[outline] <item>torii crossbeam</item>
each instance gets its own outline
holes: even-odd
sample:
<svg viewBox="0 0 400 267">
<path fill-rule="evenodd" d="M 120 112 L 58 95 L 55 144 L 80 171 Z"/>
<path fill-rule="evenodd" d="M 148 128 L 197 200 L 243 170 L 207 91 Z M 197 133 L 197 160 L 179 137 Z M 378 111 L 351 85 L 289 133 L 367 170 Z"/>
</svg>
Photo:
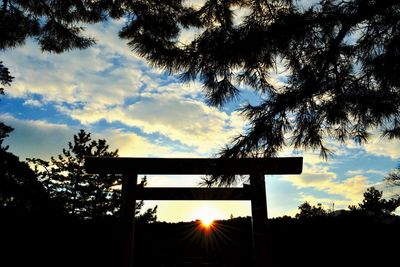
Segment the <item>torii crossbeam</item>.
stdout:
<svg viewBox="0 0 400 267">
<path fill-rule="evenodd" d="M 264 175 L 300 174 L 302 170 L 303 157 L 267 158 L 250 158 L 232 159 L 210 158 L 118 158 L 96 157 L 86 157 L 85 162 L 85 169 L 89 173 L 123 174 L 121 205 L 121 224 L 124 235 L 121 267 L 134 267 L 134 224 L 135 200 L 251 200 L 253 232 L 253 267 L 267 267 L 268 254 L 267 231 L 267 209 L 265 180 Z M 167 175 L 198 174 L 218 175 L 227 174 L 250 175 L 250 185 L 246 185 L 242 188 L 161 188 L 141 187 L 137 185 L 137 178 L 139 174 L 148 175 L 163 174 Z"/>
</svg>

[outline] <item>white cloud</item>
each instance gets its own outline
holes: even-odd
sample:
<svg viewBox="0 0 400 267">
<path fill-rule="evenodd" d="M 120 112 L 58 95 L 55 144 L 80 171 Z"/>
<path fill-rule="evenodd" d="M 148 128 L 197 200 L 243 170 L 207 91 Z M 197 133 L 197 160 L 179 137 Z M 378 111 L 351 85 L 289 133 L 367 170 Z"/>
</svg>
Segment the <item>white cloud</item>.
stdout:
<svg viewBox="0 0 400 267">
<path fill-rule="evenodd" d="M 301 175 L 291 176 L 284 176 L 283 179 L 291 182 L 298 188 L 303 188 L 312 187 L 321 189 L 325 189 L 331 185 L 332 181 L 336 179 L 336 174 L 330 171 L 328 167 L 319 167 L 318 165 L 313 167 L 308 167 L 309 165 L 305 163 L 303 172 Z"/>
<path fill-rule="evenodd" d="M 80 110 L 76 109 L 70 111 L 71 117 L 87 124 L 93 123 L 103 119 L 109 122 L 120 122 L 126 125 L 140 128 L 144 133 L 158 133 L 163 135 L 174 141 L 178 141 L 187 146 L 194 146 L 197 151 L 203 153 L 217 150 L 230 140 L 233 135 L 238 133 L 243 125 L 239 115 L 235 112 L 231 116 L 219 110 L 209 107 L 202 102 L 197 100 L 180 98 L 173 95 L 166 95 L 144 94 L 144 97 L 135 103 L 125 107 L 118 106 L 108 110 L 86 107 Z"/>
<path fill-rule="evenodd" d="M 118 129 L 108 130 L 95 134 L 94 137 L 102 139 L 106 139 L 111 147 L 119 150 L 119 156 L 124 157 L 148 157 L 157 153 L 161 153 L 163 154 L 171 152 L 170 149 L 162 145 L 149 142 L 147 139 L 134 133 L 124 132 Z"/>
<path fill-rule="evenodd" d="M 90 25 L 87 30 L 88 34 L 96 38 L 99 43 L 85 50 L 75 50 L 59 54 L 41 53 L 40 49 L 37 44 L 29 40 L 26 45 L 2 54 L 3 60 L 15 77 L 11 90 L 6 91 L 9 96 L 26 98 L 33 94 L 37 94 L 43 96 L 43 101 L 69 104 L 80 103 L 87 105 L 111 105 L 123 102 L 125 98 L 137 95 L 140 88 L 148 81 L 154 81 L 154 71 L 146 64 L 144 60 L 135 55 L 123 41 L 118 38 L 118 30 L 122 27 L 123 21 L 112 21 L 102 24 Z"/>
<path fill-rule="evenodd" d="M 326 193 L 330 195 L 336 196 L 331 198 L 336 199 L 340 195 L 347 204 L 356 204 L 361 200 L 366 189 L 372 185 L 368 178 L 359 174 L 345 179 L 339 180 L 336 173 L 332 172 L 329 167 L 317 165 L 311 166 L 305 163 L 303 172 L 301 175 L 293 176 L 286 176 L 282 179 L 289 181 L 299 189 L 308 189 L 312 188 Z"/>
<path fill-rule="evenodd" d="M 389 158 L 393 160 L 396 160 L 400 158 L 400 139 L 389 139 L 385 137 L 382 137 L 380 132 L 376 129 L 372 129 L 369 136 L 368 141 L 360 145 L 354 142 L 348 141 L 344 145 L 336 146 L 340 149 L 343 149 L 347 151 L 347 153 L 350 152 L 349 156 L 354 157 L 358 157 L 364 153 L 372 154 L 372 155 Z"/>
<path fill-rule="evenodd" d="M 193 9 L 199 9 L 203 6 L 206 1 L 207 0 L 187 0 L 183 1 L 183 6 L 195 8 Z"/>
<path fill-rule="evenodd" d="M 381 138 L 375 134 L 375 135 L 371 136 L 371 137 L 367 143 L 362 146 L 365 150 L 368 153 L 373 154 L 379 156 L 389 157 L 392 159 L 396 160 L 400 158 L 400 140 L 396 139 L 390 140 L 386 138 Z"/>
<path fill-rule="evenodd" d="M 197 82 L 193 82 L 185 84 L 176 81 L 163 85 L 159 85 L 157 82 L 149 81 L 143 91 L 142 96 L 151 96 L 156 97 L 157 95 L 161 95 L 166 96 L 164 95 L 179 97 L 181 98 L 198 99 L 202 97 L 202 92 L 203 90 L 201 85 Z"/>
<path fill-rule="evenodd" d="M 4 60 L 16 77 L 12 90 L 8 90 L 8 95 L 25 99 L 25 105 L 37 106 L 41 103 L 53 105 L 60 112 L 89 126 L 89 124 L 104 120 L 108 122 L 120 122 L 128 126 L 140 128 L 144 133 L 159 133 L 172 140 L 193 148 L 201 153 L 215 151 L 227 143 L 233 135 L 238 133 L 245 124 L 237 113 L 228 114 L 205 105 L 202 100 L 202 88 L 199 83 L 183 84 L 177 83 L 175 78 L 165 76 L 158 70 L 150 67 L 141 59 L 134 55 L 117 35 L 118 30 L 123 26 L 124 21 L 112 21 L 108 24 L 91 25 L 87 28 L 88 34 L 96 38 L 99 43 L 88 49 L 80 51 L 76 50 L 58 55 L 42 53 L 36 44 L 29 42 L 26 46 L 7 52 Z M 31 95 L 38 95 L 41 99 L 40 103 L 31 99 Z"/>
<path fill-rule="evenodd" d="M 367 177 L 360 175 L 355 176 L 339 182 L 334 183 L 328 188 L 326 190 L 327 193 L 335 195 L 340 195 L 344 197 L 352 203 L 354 204 L 359 202 L 363 199 L 363 194 L 366 190 L 371 184 Z"/>
<path fill-rule="evenodd" d="M 35 107 L 39 107 L 43 106 L 43 103 L 38 100 L 34 99 L 28 99 L 24 101 L 23 105 Z"/>
<path fill-rule="evenodd" d="M 128 63 L 125 65 L 111 65 L 112 58 L 108 58 L 101 50 L 95 47 L 82 51 L 75 51 L 59 55 L 42 54 L 33 56 L 28 53 L 37 54 L 37 51 L 30 51 L 25 54 L 24 47 L 11 54 L 5 61 L 10 66 L 12 73 L 16 76 L 15 81 L 12 86 L 12 90 L 8 90 L 7 94 L 13 97 L 29 98 L 30 95 L 37 94 L 43 97 L 43 101 L 47 102 L 64 103 L 70 104 L 81 103 L 88 105 L 111 105 L 123 102 L 125 98 L 137 94 L 139 89 L 143 84 L 146 79 L 142 77 L 142 71 L 133 63 Z M 32 50 L 33 45 L 31 45 L 28 50 Z"/>
<path fill-rule="evenodd" d="M 200 155 L 195 153 L 191 153 L 174 150 L 171 146 L 167 146 L 161 142 L 151 141 L 146 138 L 134 133 L 122 131 L 121 129 L 113 129 L 111 130 L 106 130 L 95 134 L 94 137 L 101 139 L 106 139 L 110 145 L 114 149 L 118 148 L 119 156 L 124 157 L 182 157 L 180 158 L 189 157 L 195 157 Z"/>
<path fill-rule="evenodd" d="M 200 29 L 192 28 L 188 29 L 182 29 L 180 33 L 178 38 L 179 42 L 178 45 L 182 46 L 189 45 L 195 38 L 199 36 L 202 32 Z"/>
<path fill-rule="evenodd" d="M 381 170 L 371 169 L 363 170 L 365 169 L 359 169 L 355 170 L 349 170 L 345 173 L 350 176 L 366 174 L 373 174 L 381 176 L 379 177 L 384 177 L 387 173 Z"/>
</svg>

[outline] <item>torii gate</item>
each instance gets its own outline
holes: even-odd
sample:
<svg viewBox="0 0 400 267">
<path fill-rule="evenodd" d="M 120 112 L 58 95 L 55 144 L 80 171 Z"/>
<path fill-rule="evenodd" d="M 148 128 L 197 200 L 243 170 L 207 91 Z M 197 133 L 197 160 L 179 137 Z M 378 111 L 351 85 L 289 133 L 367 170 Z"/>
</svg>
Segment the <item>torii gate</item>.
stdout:
<svg viewBox="0 0 400 267">
<path fill-rule="evenodd" d="M 122 258 L 121 267 L 134 267 L 134 225 L 135 204 L 136 200 L 250 200 L 252 213 L 253 247 L 253 267 L 266 267 L 268 258 L 267 207 L 265 181 L 264 175 L 293 174 L 301 174 L 303 157 L 269 158 L 250 158 L 232 159 L 210 158 L 119 158 L 97 157 L 86 157 L 85 162 L 85 169 L 89 173 L 123 174 L 121 205 L 120 213 L 122 230 L 124 234 L 122 242 Z M 250 185 L 246 185 L 242 188 L 161 188 L 141 187 L 137 185 L 137 178 L 139 174 L 155 175 L 160 174 L 174 174 L 178 175 L 189 174 L 196 175 L 209 174 L 250 175 Z"/>
</svg>

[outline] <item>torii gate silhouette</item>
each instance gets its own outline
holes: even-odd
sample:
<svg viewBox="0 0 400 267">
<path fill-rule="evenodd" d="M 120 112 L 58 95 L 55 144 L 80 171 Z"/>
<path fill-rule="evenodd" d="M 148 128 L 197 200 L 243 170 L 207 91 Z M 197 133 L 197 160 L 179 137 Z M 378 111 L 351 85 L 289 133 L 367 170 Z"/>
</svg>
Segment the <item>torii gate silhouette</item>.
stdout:
<svg viewBox="0 0 400 267">
<path fill-rule="evenodd" d="M 134 267 L 134 227 L 135 200 L 250 200 L 252 213 L 253 247 L 253 267 L 263 267 L 268 266 L 268 247 L 267 206 L 265 180 L 265 175 L 302 174 L 303 157 L 261 158 L 247 158 L 233 159 L 211 158 L 120 158 L 98 157 L 86 157 L 85 162 L 85 169 L 89 173 L 123 174 L 120 216 L 122 233 L 122 255 L 120 267 Z M 137 185 L 137 178 L 139 174 L 155 175 L 160 174 L 169 175 L 173 174 L 180 175 L 186 174 L 199 175 L 203 174 L 214 175 L 250 175 L 250 185 L 246 185 L 242 188 L 161 188 L 141 187 Z"/>
</svg>

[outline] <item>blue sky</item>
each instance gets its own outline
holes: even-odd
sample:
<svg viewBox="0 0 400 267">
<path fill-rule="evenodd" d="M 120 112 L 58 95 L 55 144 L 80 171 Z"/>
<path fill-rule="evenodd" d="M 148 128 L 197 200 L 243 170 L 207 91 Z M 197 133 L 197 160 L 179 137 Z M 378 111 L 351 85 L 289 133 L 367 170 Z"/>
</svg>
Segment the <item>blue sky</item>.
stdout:
<svg viewBox="0 0 400 267">
<path fill-rule="evenodd" d="M 167 75 L 161 70 L 150 67 L 143 59 L 131 52 L 124 40 L 118 39 L 117 33 L 123 24 L 120 20 L 86 27 L 86 33 L 97 40 L 97 44 L 88 49 L 56 55 L 41 52 L 39 47 L 31 39 L 22 47 L 0 53 L 0 58 L 16 78 L 11 87 L 6 87 L 6 95 L 2 97 L 0 105 L 0 120 L 16 129 L 6 141 L 10 150 L 21 158 L 34 157 L 46 159 L 59 153 L 81 128 L 93 133 L 94 138 L 105 138 L 114 149 L 119 148 L 120 156 L 143 157 L 211 157 L 233 137 L 244 129 L 246 122 L 235 109 L 244 103 L 256 101 L 257 97 L 245 89 L 240 100 L 221 109 L 208 106 L 204 101 L 201 83 L 181 84 L 176 77 Z M 345 145 L 329 142 L 336 155 L 326 162 L 319 157 L 317 152 L 293 152 L 289 147 L 282 152 L 281 156 L 304 156 L 304 170 L 301 176 L 267 176 L 267 188 L 269 216 L 294 215 L 302 202 L 321 203 L 328 208 L 335 202 L 335 209 L 345 208 L 350 204 L 358 204 L 366 187 L 375 186 L 389 194 L 394 193 L 394 189 L 386 188 L 382 181 L 384 175 L 400 163 L 400 142 L 396 140 L 389 141 L 374 134 L 367 144 L 360 146 L 350 142 Z M 174 221 L 196 219 L 196 211 L 208 206 L 214 207 L 221 218 L 250 215 L 249 202 L 148 202 L 148 206 L 159 204 L 159 220 Z M 200 178 L 191 176 L 178 177 L 156 176 L 149 178 L 149 186 L 195 186 Z M 188 40 L 196 33 L 186 32 L 181 36 L 181 40 Z M 281 82 L 280 75 L 271 75 L 275 82 Z"/>
</svg>

